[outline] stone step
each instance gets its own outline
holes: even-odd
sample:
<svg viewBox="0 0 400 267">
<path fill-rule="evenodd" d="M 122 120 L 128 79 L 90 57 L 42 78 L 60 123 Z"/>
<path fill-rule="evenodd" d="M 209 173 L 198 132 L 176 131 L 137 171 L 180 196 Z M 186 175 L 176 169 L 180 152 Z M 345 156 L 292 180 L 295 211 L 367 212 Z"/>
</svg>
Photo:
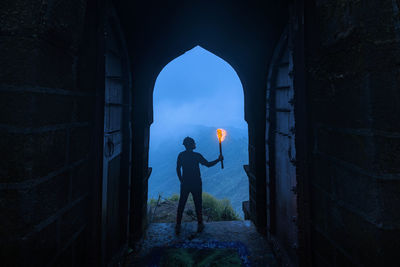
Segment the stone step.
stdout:
<svg viewBox="0 0 400 267">
<path fill-rule="evenodd" d="M 205 223 L 205 228 L 202 233 L 197 233 L 197 222 L 192 222 L 182 223 L 180 235 L 175 235 L 175 224 L 171 223 L 154 223 L 150 224 L 147 230 L 145 238 L 138 246 L 135 252 L 131 254 L 127 261 L 129 266 L 136 266 L 155 256 L 150 256 L 155 250 L 160 251 L 160 249 L 173 248 L 179 248 L 214 249 L 219 248 L 236 249 L 241 256 L 247 258 L 250 265 L 243 264 L 246 266 L 277 266 L 276 260 L 268 243 L 264 237 L 257 232 L 256 228 L 252 222 L 247 220 L 243 221 L 222 221 Z"/>
</svg>

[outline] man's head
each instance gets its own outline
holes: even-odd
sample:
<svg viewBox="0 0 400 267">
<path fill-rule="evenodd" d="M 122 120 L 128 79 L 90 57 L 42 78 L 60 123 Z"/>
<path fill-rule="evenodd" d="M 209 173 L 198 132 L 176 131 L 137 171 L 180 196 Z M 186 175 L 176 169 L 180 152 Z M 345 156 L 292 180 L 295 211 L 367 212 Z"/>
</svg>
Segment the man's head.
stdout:
<svg viewBox="0 0 400 267">
<path fill-rule="evenodd" d="M 183 141 L 183 145 L 185 146 L 186 150 L 194 150 L 196 148 L 196 144 L 193 138 L 189 137 L 185 137 Z"/>
</svg>

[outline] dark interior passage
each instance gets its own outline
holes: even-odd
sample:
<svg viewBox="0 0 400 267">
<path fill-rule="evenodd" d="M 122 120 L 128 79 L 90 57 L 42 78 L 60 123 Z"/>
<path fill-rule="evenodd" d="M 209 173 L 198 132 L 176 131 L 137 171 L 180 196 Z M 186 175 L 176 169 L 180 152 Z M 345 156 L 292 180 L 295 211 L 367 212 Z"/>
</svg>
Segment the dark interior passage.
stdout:
<svg viewBox="0 0 400 267">
<path fill-rule="evenodd" d="M 400 172 L 399 48 L 399 5 L 397 1 L 229 1 L 180 1 L 154 2 L 114 0 L 73 0 L 25 1 L 4 0 L 0 8 L 0 148 L 2 152 L 0 163 L 0 266 L 116 266 L 130 253 L 137 253 L 135 246 L 147 229 L 149 162 L 150 126 L 153 122 L 153 90 L 157 76 L 167 63 L 198 45 L 226 61 L 236 70 L 244 89 L 244 118 L 248 126 L 248 164 L 245 168 L 249 183 L 248 216 L 261 238 L 266 241 L 278 263 L 291 266 L 397 266 L 397 253 L 400 248 Z"/>
</svg>

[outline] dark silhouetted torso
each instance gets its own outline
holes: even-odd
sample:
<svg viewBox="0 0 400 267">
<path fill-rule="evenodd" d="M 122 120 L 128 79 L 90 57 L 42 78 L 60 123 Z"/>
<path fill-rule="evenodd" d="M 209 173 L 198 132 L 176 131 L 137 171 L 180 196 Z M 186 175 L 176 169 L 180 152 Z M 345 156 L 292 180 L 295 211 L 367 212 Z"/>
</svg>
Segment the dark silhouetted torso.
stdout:
<svg viewBox="0 0 400 267">
<path fill-rule="evenodd" d="M 201 181 L 201 176 L 200 171 L 199 164 L 205 165 L 207 164 L 207 160 L 199 153 L 191 151 L 183 151 L 178 155 L 177 164 L 178 168 L 182 166 L 182 179 L 184 183 L 189 183 Z"/>
</svg>

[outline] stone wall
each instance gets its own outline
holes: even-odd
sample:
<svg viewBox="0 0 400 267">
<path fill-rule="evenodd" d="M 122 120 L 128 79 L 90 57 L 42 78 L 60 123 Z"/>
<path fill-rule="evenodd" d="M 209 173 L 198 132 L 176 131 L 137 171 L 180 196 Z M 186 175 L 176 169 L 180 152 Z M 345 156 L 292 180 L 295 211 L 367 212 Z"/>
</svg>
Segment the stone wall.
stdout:
<svg viewBox="0 0 400 267">
<path fill-rule="evenodd" d="M 316 5 L 307 7 L 306 23 L 307 81 L 309 90 L 310 114 L 314 138 L 313 155 L 313 171 L 311 177 L 311 228 L 313 259 L 315 266 L 395 266 L 394 257 L 400 248 L 400 136 L 400 78 L 400 30 L 399 1 L 324 1 L 316 0 Z"/>
<path fill-rule="evenodd" d="M 97 79 L 97 40 L 96 9 L 94 0 L 1 0 L 0 15 L 0 139 L 0 257 L 6 266 L 82 265 L 88 255 L 89 240 L 101 232 L 90 228 L 98 217 L 92 191 L 100 191 L 94 175 L 95 168 L 101 160 L 95 157 L 94 148 L 102 142 L 95 143 L 95 104 Z M 305 32 L 307 76 L 307 94 L 312 161 L 310 180 L 311 220 L 311 250 L 313 263 L 317 266 L 390 266 L 395 263 L 392 258 L 400 249 L 400 125 L 399 63 L 400 59 L 400 28 L 399 1 L 316 0 L 314 5 L 305 7 Z M 235 16 L 214 16 L 215 23 L 221 26 L 220 33 L 209 21 L 195 31 L 185 23 L 187 37 L 181 38 L 182 23 L 165 23 L 162 19 L 150 26 L 139 24 L 149 19 L 142 9 L 127 5 L 122 19 L 132 58 L 136 82 L 135 101 L 143 101 L 135 107 L 134 152 L 135 167 L 133 171 L 132 210 L 138 212 L 131 222 L 132 235 L 140 236 L 144 225 L 146 209 L 148 166 L 148 139 L 151 120 L 151 94 L 156 71 L 181 53 L 197 44 L 201 44 L 227 59 L 241 75 L 246 89 L 247 116 L 250 132 L 250 167 L 260 179 L 265 178 L 264 127 L 259 126 L 263 118 L 263 105 L 267 64 L 273 49 L 272 41 L 279 37 L 285 19 L 276 12 L 258 12 L 255 21 L 237 20 Z M 259 180 L 257 198 L 261 208 L 265 204 L 264 181 Z M 249 7 L 240 19 L 252 18 L 253 9 Z M 172 28 L 161 36 L 159 25 L 166 25 Z M 259 216 L 256 220 L 262 224 L 266 216 Z M 235 14 L 242 14 L 243 9 L 238 6 Z M 148 14 L 156 14 L 151 6 Z M 189 19 L 182 16 L 183 23 Z"/>
<path fill-rule="evenodd" d="M 88 212 L 92 174 L 91 160 L 95 91 L 94 81 L 96 67 L 93 63 L 90 35 L 87 30 L 83 40 L 85 28 L 86 1 L 82 0 L 5 0 L 1 2 L 0 15 L 0 87 L 0 148 L 1 152 L 0 169 L 0 255 L 3 266 L 43 266 L 50 264 L 73 266 L 82 262 L 87 253 Z M 81 69 L 85 69 L 85 76 L 81 75 Z"/>
</svg>

